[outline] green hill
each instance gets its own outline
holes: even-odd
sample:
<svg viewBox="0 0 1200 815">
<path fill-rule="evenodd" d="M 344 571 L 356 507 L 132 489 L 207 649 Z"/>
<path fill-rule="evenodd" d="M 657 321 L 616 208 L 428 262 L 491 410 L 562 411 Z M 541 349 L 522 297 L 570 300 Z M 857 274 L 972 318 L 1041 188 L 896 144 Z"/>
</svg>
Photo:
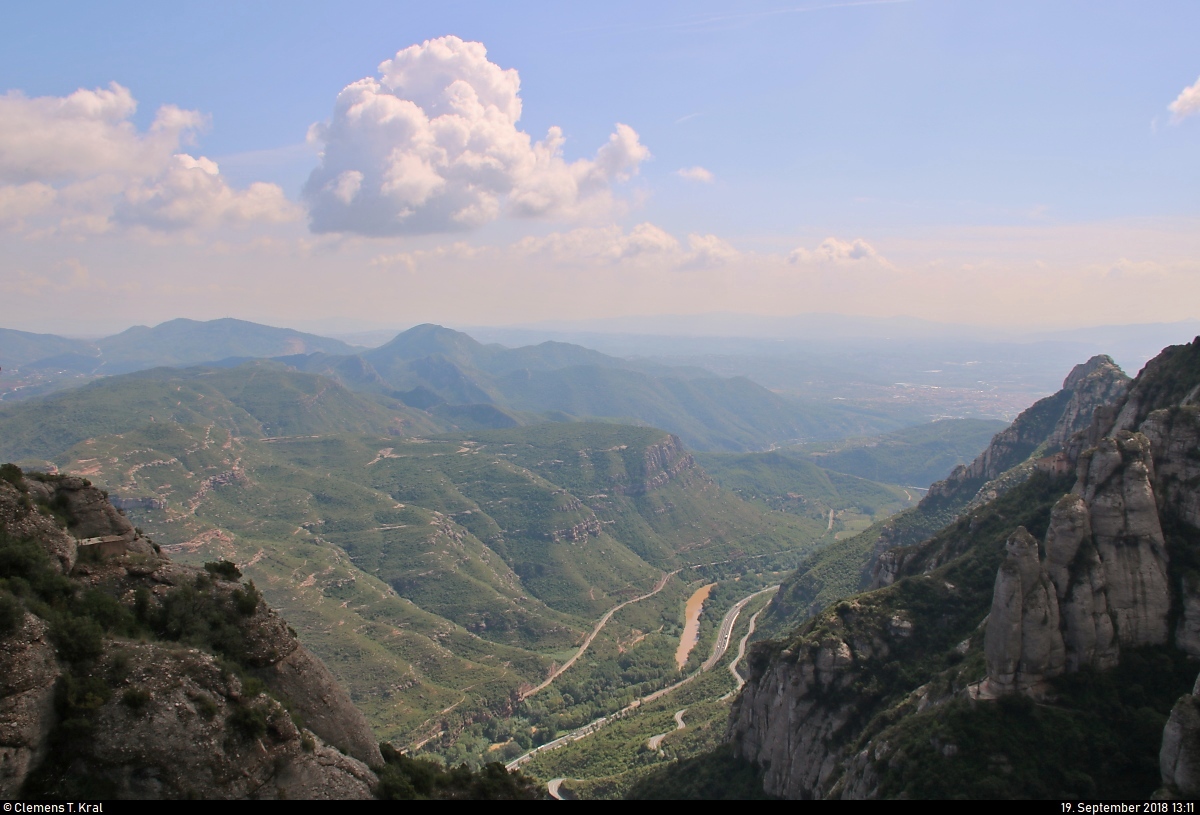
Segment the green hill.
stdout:
<svg viewBox="0 0 1200 815">
<path fill-rule="evenodd" d="M 674 436 L 653 428 L 576 422 L 437 434 L 447 426 L 430 413 L 347 390 L 326 378 L 268 361 L 228 368 L 160 369 L 116 377 L 0 411 L 0 458 L 48 460 L 64 471 L 81 473 L 98 485 L 158 544 L 185 563 L 233 559 L 347 686 L 380 735 L 407 747 L 428 740 L 456 760 L 480 760 L 489 742 L 477 746 L 487 722 L 512 714 L 516 693 L 537 683 L 572 654 L 607 609 L 651 590 L 670 571 L 681 576 L 602 634 L 571 675 L 570 693 L 538 697 L 536 711 L 512 720 L 511 749 L 618 704 L 626 693 L 655 690 L 678 673 L 672 658 L 688 584 L 704 576 L 791 568 L 825 533 L 824 523 L 757 507 L 715 484 Z M 612 667 L 626 658 L 639 666 L 635 676 Z"/>
<path fill-rule="evenodd" d="M 428 415 L 396 405 L 390 409 L 317 375 L 294 372 L 279 363 L 255 362 L 233 369 L 158 369 L 99 380 L 81 388 L 60 392 L 45 398 L 0 408 L 0 458 L 7 460 L 49 459 L 82 440 L 103 435 L 124 433 L 153 423 L 217 427 L 233 435 L 249 437 L 299 435 L 345 431 L 393 433 L 405 427 L 421 431 L 439 427 Z"/>
<path fill-rule="evenodd" d="M 153 327 L 137 326 L 116 335 L 95 341 L 105 362 L 104 372 L 110 374 L 124 373 L 160 366 L 190 365 L 229 358 L 261 358 L 304 353 L 352 353 L 353 349 L 340 341 L 287 329 L 272 327 L 235 319 L 227 318 L 203 322 L 185 319 L 175 319 Z"/>
</svg>

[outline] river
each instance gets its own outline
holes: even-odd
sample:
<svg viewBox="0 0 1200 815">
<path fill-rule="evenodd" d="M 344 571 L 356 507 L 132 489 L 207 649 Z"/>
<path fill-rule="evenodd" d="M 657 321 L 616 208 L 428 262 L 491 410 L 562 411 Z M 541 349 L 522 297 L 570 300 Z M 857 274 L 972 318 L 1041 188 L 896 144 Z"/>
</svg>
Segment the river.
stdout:
<svg viewBox="0 0 1200 815">
<path fill-rule="evenodd" d="M 697 589 L 687 601 L 685 609 L 685 626 L 675 656 L 675 660 L 679 670 L 683 669 L 693 648 L 697 644 L 699 635 L 699 619 L 704 603 L 717 583 L 712 583 Z"/>
</svg>

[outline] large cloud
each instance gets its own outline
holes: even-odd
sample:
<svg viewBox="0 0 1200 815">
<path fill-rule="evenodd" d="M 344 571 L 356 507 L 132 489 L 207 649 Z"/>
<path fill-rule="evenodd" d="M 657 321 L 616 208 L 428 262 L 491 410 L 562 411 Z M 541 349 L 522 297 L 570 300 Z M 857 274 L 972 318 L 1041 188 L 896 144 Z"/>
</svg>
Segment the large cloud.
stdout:
<svg viewBox="0 0 1200 815">
<path fill-rule="evenodd" d="M 1173 115 L 1173 121 L 1178 122 L 1187 117 L 1193 115 L 1200 114 L 1200 78 L 1193 85 L 1186 87 L 1168 107 Z"/>
<path fill-rule="evenodd" d="M 568 163 L 562 156 L 563 132 L 555 126 L 537 143 L 517 127 L 522 111 L 518 73 L 489 62 L 484 45 L 449 36 L 406 48 L 379 66 L 379 78 L 364 78 L 344 88 L 337 98 L 332 121 L 312 126 L 309 137 L 323 145 L 322 159 L 304 187 L 314 232 L 351 232 L 375 236 L 465 231 L 507 214 L 518 217 L 572 218 L 609 211 L 613 206 L 612 185 L 633 175 L 649 154 L 632 128 L 620 124 L 594 157 Z"/>
<path fill-rule="evenodd" d="M 296 216 L 295 210 L 276 185 L 256 184 L 241 192 L 228 186 L 211 160 L 179 151 L 205 123 L 203 115 L 168 105 L 159 109 L 148 131 L 140 132 L 130 120 L 138 105 L 129 90 L 113 82 L 107 89 L 79 90 L 65 97 L 28 98 L 16 91 L 0 96 L 0 222 L 19 225 L 29 221 L 103 232 L 117 222 L 166 229 L 260 220 L 277 221 Z"/>
</svg>

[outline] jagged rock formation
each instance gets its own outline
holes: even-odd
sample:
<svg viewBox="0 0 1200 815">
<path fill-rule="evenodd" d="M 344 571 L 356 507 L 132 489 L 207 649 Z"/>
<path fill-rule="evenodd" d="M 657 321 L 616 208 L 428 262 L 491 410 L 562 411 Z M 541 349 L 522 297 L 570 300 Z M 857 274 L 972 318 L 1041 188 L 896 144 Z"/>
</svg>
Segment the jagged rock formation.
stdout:
<svg viewBox="0 0 1200 815">
<path fill-rule="evenodd" d="M 1059 419 L 1025 455 L 1042 457 L 1054 443 L 1063 447 L 1055 468 L 1032 467 L 1002 490 L 981 490 L 956 521 L 925 542 L 889 550 L 881 560 L 883 588 L 836 604 L 782 643 L 765 644 L 751 654 L 749 681 L 732 710 L 728 734 L 737 754 L 761 766 L 766 792 L 791 798 L 868 797 L 897 794 L 919 749 L 948 761 L 967 747 L 937 734 L 956 732 L 939 716 L 977 717 L 970 707 L 1056 692 L 1055 678 L 1083 669 L 1116 670 L 1127 653 L 1175 647 L 1190 657 L 1200 657 L 1200 600 L 1195 569 L 1200 555 L 1200 340 L 1166 350 L 1126 389 L 1104 359 L 1093 360 L 1067 377 L 1079 399 L 1061 397 Z M 1179 700 L 1164 732 L 1161 757 L 1164 787 L 1171 794 L 1194 795 L 1200 771 L 1200 703 L 1194 693 Z M 941 486 L 942 498 L 969 491 L 971 483 L 1015 470 L 1005 458 L 1033 440 L 1014 433 Z M 997 773 L 1012 772 L 1010 758 L 1000 753 L 985 759 Z M 979 596 L 989 562 L 992 576 L 990 609 Z M 1089 411 L 1089 400 L 1116 393 L 1117 401 Z M 1068 468 L 1075 476 L 1073 486 L 1058 474 Z"/>
<path fill-rule="evenodd" d="M 1191 694 L 1181 697 L 1174 707 L 1164 729 L 1162 746 L 1159 757 L 1163 786 L 1160 795 L 1164 797 L 1200 798 L 1200 677 Z"/>
<path fill-rule="evenodd" d="M 988 482 L 995 481 L 1011 469 L 1024 463 L 1036 452 L 1046 455 L 1057 451 L 1076 433 L 1090 426 L 1096 408 L 1114 403 L 1123 396 L 1131 380 L 1108 355 L 1099 355 L 1075 367 L 1064 381 L 1062 389 L 1054 395 L 1041 400 L 1019 415 L 1012 425 L 996 435 L 989 447 L 970 464 L 957 467 L 948 478 L 931 486 L 925 500 L 934 501 L 963 497 L 972 498 L 982 491 L 987 494 Z"/>
<path fill-rule="evenodd" d="M 1035 471 L 1050 469 L 1070 470 L 1077 455 L 1067 460 L 1058 457 L 1073 436 L 1090 427 L 1094 413 L 1119 400 L 1129 387 L 1131 380 L 1108 355 L 1098 355 L 1076 366 L 1066 378 L 1060 391 L 1039 401 L 1019 415 L 1009 427 L 997 434 L 987 448 L 971 464 L 957 466 L 949 477 L 932 485 L 918 507 L 911 512 L 915 516 L 928 515 L 933 523 L 910 523 L 903 529 L 894 521 L 884 527 L 876 543 L 867 567 L 870 577 L 863 588 L 875 588 L 890 585 L 905 568 L 906 548 L 933 533 L 952 515 L 982 505 L 1028 479 Z"/>
<path fill-rule="evenodd" d="M 987 630 L 988 691 L 1036 691 L 1045 679 L 1085 666 L 1108 669 L 1119 661 L 1119 648 L 1166 643 L 1170 605 L 1167 552 L 1151 481 L 1153 466 L 1150 441 L 1142 434 L 1123 431 L 1082 454 L 1078 464 L 1079 479 L 1072 493 L 1058 502 L 1053 511 L 1041 558 L 1037 541 L 1020 528 L 1009 541 L 1007 558 L 998 572 Z"/>
<path fill-rule="evenodd" d="M 146 642 L 102 631 L 88 615 L 59 610 L 48 621 L 27 610 L 5 590 L 0 593 L 7 621 L 0 625 L 0 797 L 14 798 L 33 785 L 44 794 L 85 788 L 106 797 L 307 798 L 369 798 L 377 781 L 369 767 L 382 765 L 379 747 L 363 717 L 331 675 L 255 592 L 223 574 L 177 566 L 137 533 L 96 488 L 79 478 L 16 478 L 8 465 L 0 484 L 0 546 L 5 546 L 4 577 L 11 573 L 28 585 L 47 584 L 60 597 L 83 597 L 84 608 L 101 609 L 106 619 L 146 620 L 151 633 L 161 630 L 170 639 Z M 227 659 L 234 655 L 246 681 L 225 661 L 187 644 L 186 630 L 212 633 Z M 118 538 L 126 542 L 119 555 L 81 554 L 83 538 Z M 51 557 L 42 568 L 24 541 Z"/>
<path fill-rule="evenodd" d="M 643 458 L 643 473 L 633 475 L 634 481 L 627 483 L 624 478 L 614 484 L 612 488 L 615 493 L 624 495 L 637 496 L 649 493 L 673 479 L 698 470 L 693 456 L 683 448 L 681 440 L 672 433 L 665 441 L 648 446 Z"/>
<path fill-rule="evenodd" d="M 1048 577 L 1038 557 L 1038 542 L 1021 526 L 1007 542 L 1007 556 L 997 575 L 991 613 L 988 620 L 985 650 L 989 672 L 989 683 L 999 690 L 1035 688 L 1045 677 L 1062 673 L 1066 660 L 1065 647 L 1059 627 L 1059 610 L 1056 598 L 1056 587 Z"/>
<path fill-rule="evenodd" d="M 110 646 L 97 666 L 99 673 L 125 676 L 116 693 L 94 712 L 93 738 L 76 750 L 70 772 L 82 772 L 114 797 L 148 799 L 187 797 L 283 799 L 368 799 L 377 779 L 363 762 L 346 755 L 298 727 L 278 700 L 261 693 L 248 694 L 238 677 L 223 670 L 215 658 L 198 650 L 157 643 L 123 643 Z"/>
</svg>

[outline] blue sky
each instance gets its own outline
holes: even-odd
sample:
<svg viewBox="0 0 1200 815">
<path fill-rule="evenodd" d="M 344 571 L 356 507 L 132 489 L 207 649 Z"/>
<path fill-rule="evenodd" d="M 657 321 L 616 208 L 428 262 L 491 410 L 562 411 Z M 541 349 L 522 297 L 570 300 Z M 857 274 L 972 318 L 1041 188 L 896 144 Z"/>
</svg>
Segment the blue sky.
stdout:
<svg viewBox="0 0 1200 815">
<path fill-rule="evenodd" d="M 174 140 L 115 176 L 102 166 L 116 154 L 100 151 L 92 164 L 25 173 L 21 161 L 53 169 L 52 157 L 24 158 L 0 130 L 0 218 L 11 186 L 0 278 L 21 294 L 0 305 L 0 325 L 62 331 L 61 321 L 97 322 L 85 312 L 102 299 L 113 323 L 226 315 L 294 324 L 402 324 L 430 319 L 499 324 L 552 317 L 720 310 L 790 313 L 820 310 L 1052 325 L 1194 318 L 1200 297 L 1200 115 L 1173 115 L 1167 108 L 1200 80 L 1200 5 L 1191 2 L 912 2 L 569 4 L 555 3 L 143 4 L 28 4 L 11 10 L 0 38 L 0 88 L 29 100 L 122 86 L 106 125 L 135 131 L 124 155 L 148 145 L 163 105 L 198 114 L 170 125 Z M 508 135 L 541 143 L 551 127 L 562 128 L 561 166 L 533 180 L 514 168 L 482 209 L 464 217 L 465 187 L 440 201 L 419 178 L 403 204 L 367 200 L 374 178 L 395 180 L 407 163 L 383 164 L 382 130 L 349 134 L 343 142 L 305 141 L 311 124 L 333 122 L 337 95 L 400 51 L 446 35 L 483 44 L 494 74 L 519 73 L 521 115 Z M 47 106 L 24 105 L 22 139 L 60 122 Z M 304 295 L 352 280 L 371 297 Z M 170 166 L 172 152 L 217 164 Z M 602 159 L 601 148 L 619 134 L 620 157 Z M 208 172 L 203 202 L 187 178 Z M 1130 285 L 1139 289 L 1138 306 L 1115 301 Z"/>
</svg>

